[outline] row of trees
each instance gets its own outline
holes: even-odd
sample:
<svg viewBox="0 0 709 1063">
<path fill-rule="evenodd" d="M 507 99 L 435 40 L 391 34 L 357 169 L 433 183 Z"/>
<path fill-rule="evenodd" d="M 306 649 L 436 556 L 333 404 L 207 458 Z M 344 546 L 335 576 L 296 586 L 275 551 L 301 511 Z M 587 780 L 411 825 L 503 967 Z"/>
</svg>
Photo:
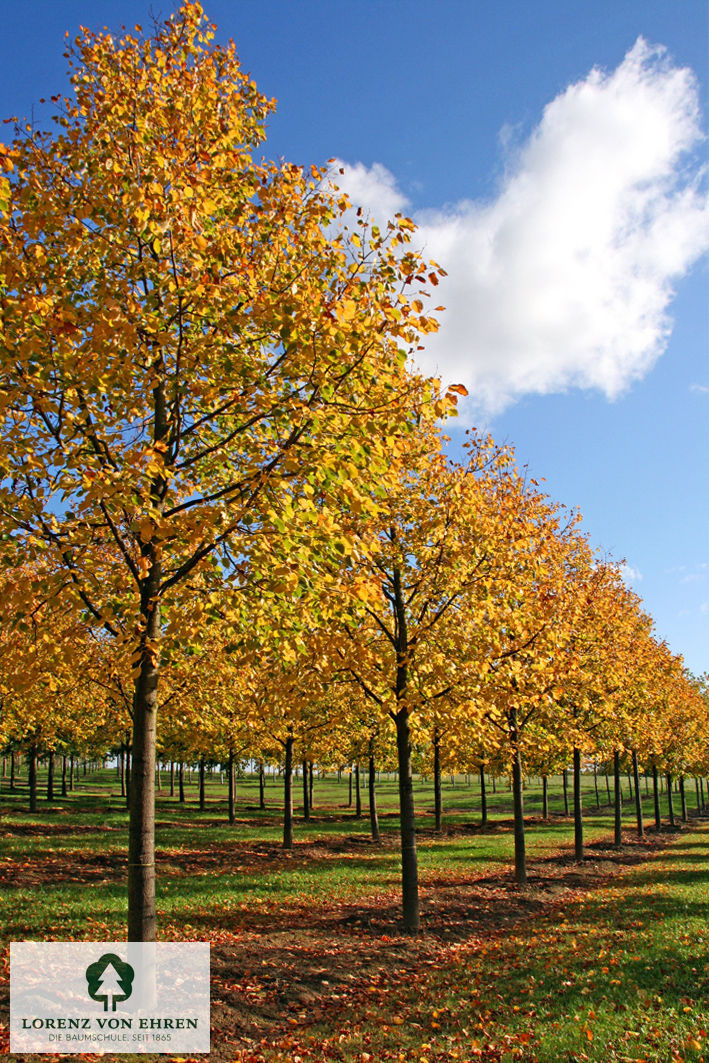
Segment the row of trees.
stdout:
<svg viewBox="0 0 709 1063">
<path fill-rule="evenodd" d="M 326 172 L 260 161 L 256 156 L 272 106 L 239 67 L 233 44 L 218 48 L 198 2 L 187 1 L 148 37 L 139 28 L 119 38 L 82 31 L 69 52 L 75 97 L 59 101 L 53 134 L 17 123 L 15 141 L 0 151 L 7 177 L 0 188 L 0 525 L 2 533 L 2 738 L 37 752 L 132 748 L 128 936 L 132 941 L 155 938 L 154 799 L 156 758 L 282 759 L 288 789 L 295 758 L 324 765 L 343 758 L 373 764 L 393 742 L 399 777 L 404 923 L 413 930 L 419 921 L 412 749 L 451 769 L 509 771 L 514 781 L 517 881 L 525 881 L 522 771 L 550 774 L 572 757 L 576 774 L 585 755 L 613 756 L 627 750 L 675 775 L 707 772 L 707 693 L 660 641 L 614 563 L 596 556 L 573 515 L 520 475 L 510 452 L 478 434 L 469 437 L 463 462 L 447 457 L 437 427 L 465 390 L 424 378 L 410 368 L 421 343 L 436 326 L 430 307 L 441 270 L 413 250 L 411 221 L 398 216 L 382 231 L 353 209 Z"/>
</svg>

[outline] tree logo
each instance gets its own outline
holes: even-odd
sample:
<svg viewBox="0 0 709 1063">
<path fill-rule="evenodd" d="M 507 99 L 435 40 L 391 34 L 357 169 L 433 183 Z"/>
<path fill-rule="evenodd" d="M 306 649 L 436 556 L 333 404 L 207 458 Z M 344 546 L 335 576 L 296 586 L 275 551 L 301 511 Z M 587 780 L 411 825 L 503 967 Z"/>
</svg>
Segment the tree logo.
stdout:
<svg viewBox="0 0 709 1063">
<path fill-rule="evenodd" d="M 105 1011 L 116 1011 L 116 1002 L 126 1000 L 132 995 L 132 986 L 135 973 L 133 967 L 115 954 L 107 953 L 87 968 L 85 973 L 90 997 L 97 1001 L 103 1001 Z"/>
</svg>

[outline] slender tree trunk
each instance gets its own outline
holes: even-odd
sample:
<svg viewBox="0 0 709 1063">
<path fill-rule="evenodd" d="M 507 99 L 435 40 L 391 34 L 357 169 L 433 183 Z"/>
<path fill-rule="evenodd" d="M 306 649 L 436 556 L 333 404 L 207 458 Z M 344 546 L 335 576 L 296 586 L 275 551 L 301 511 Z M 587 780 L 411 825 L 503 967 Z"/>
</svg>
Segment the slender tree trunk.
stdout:
<svg viewBox="0 0 709 1063">
<path fill-rule="evenodd" d="M 121 745 L 119 753 L 119 767 L 120 775 L 121 797 L 125 798 L 126 794 L 125 765 L 125 754 L 123 745 Z"/>
<path fill-rule="evenodd" d="M 356 818 L 360 819 L 362 815 L 361 786 L 359 761 L 356 761 L 354 766 L 355 786 L 355 796 Z"/>
<path fill-rule="evenodd" d="M 201 756 L 199 760 L 198 771 L 198 781 L 199 785 L 198 790 L 199 811 L 204 811 L 205 807 L 205 761 L 204 756 Z"/>
<path fill-rule="evenodd" d="M 54 752 L 50 750 L 48 758 L 47 791 L 46 798 L 48 802 L 54 802 L 55 757 Z"/>
<path fill-rule="evenodd" d="M 562 775 L 563 796 L 564 804 L 564 815 L 568 817 L 569 813 L 568 786 L 567 771 L 565 766 Z"/>
<path fill-rule="evenodd" d="M 153 652 L 144 645 L 140 672 L 137 680 L 134 701 L 134 725 L 127 780 L 130 813 L 129 826 L 128 893 L 128 941 L 153 942 L 156 937 L 154 837 L 155 815 L 155 766 L 158 668 Z M 158 592 L 156 586 L 152 594 L 153 608 L 148 615 L 147 636 L 153 646 L 158 644 L 160 632 L 160 610 L 155 601 Z"/>
<path fill-rule="evenodd" d="M 494 774 L 492 776 L 492 786 L 493 794 L 496 794 L 496 778 Z"/>
<path fill-rule="evenodd" d="M 309 777 L 307 761 L 303 759 L 302 764 L 303 797 L 303 817 L 306 822 L 310 819 L 309 792 Z"/>
<path fill-rule="evenodd" d="M 629 769 L 627 774 L 627 778 L 629 791 L 629 800 L 632 801 L 633 799 L 633 787 L 631 779 L 631 770 Z M 637 777 L 636 780 L 637 785 L 639 785 L 639 777 Z"/>
<path fill-rule="evenodd" d="M 236 791 L 235 772 L 234 753 L 231 748 L 229 752 L 228 765 L 228 819 L 230 824 L 235 823 L 235 807 Z"/>
<path fill-rule="evenodd" d="M 348 803 L 347 807 L 350 808 L 352 807 L 353 793 L 353 773 L 351 765 L 349 771 L 349 782 Z"/>
<path fill-rule="evenodd" d="M 10 791 L 15 791 L 16 787 L 15 783 L 16 777 L 16 760 L 14 751 L 11 751 L 10 756 Z"/>
<path fill-rule="evenodd" d="M 632 751 L 632 766 L 635 785 L 635 800 L 636 814 L 637 830 L 639 837 L 643 838 L 645 833 L 644 829 L 642 803 L 642 800 L 640 792 L 637 754 L 635 750 Z"/>
<path fill-rule="evenodd" d="M 699 778 L 695 776 L 696 801 L 697 809 L 697 815 L 701 814 L 702 810 L 702 802 L 700 797 L 700 793 Z"/>
<path fill-rule="evenodd" d="M 170 761 L 170 797 L 174 798 L 175 794 L 175 766 L 174 761 Z"/>
<path fill-rule="evenodd" d="M 703 811 L 705 806 L 704 786 L 704 782 L 703 777 L 700 777 L 700 783 L 701 805 L 701 811 Z"/>
<path fill-rule="evenodd" d="M 658 776 L 657 766 L 653 763 L 653 796 L 655 820 L 655 828 L 658 833 L 661 829 L 661 818 L 659 797 Z"/>
<path fill-rule="evenodd" d="M 617 749 L 614 753 L 614 844 L 616 848 L 620 848 L 622 844 L 622 797 L 620 771 L 620 754 Z"/>
<path fill-rule="evenodd" d="M 524 816 L 521 754 L 519 749 L 516 728 L 516 711 L 515 709 L 513 727 L 514 731 L 513 744 L 513 774 L 512 778 L 513 788 L 514 816 L 515 875 L 515 880 L 520 886 L 527 883 L 525 840 Z"/>
<path fill-rule="evenodd" d="M 74 758 L 73 752 L 70 756 L 70 769 L 69 788 L 70 792 L 73 792 L 75 787 Z"/>
<path fill-rule="evenodd" d="M 485 775 L 484 764 L 481 764 L 479 772 L 480 782 L 481 806 L 481 826 L 486 827 L 488 823 L 488 814 L 487 799 Z"/>
<path fill-rule="evenodd" d="M 583 825 L 581 783 L 581 750 L 574 746 L 573 755 L 573 784 L 574 826 L 574 838 L 575 858 L 578 862 L 584 860 Z"/>
<path fill-rule="evenodd" d="M 157 790 L 160 794 L 162 791 L 162 786 L 161 771 L 160 764 L 156 764 L 156 774 Z"/>
<path fill-rule="evenodd" d="M 36 747 L 32 746 L 29 750 L 27 759 L 28 763 L 29 806 L 30 813 L 36 813 L 37 809 L 37 754 Z"/>
<path fill-rule="evenodd" d="M 682 821 L 686 823 L 688 819 L 687 810 L 687 806 L 685 790 L 685 779 L 684 775 L 681 775 L 679 781 L 679 790 L 681 805 L 681 815 Z"/>
<path fill-rule="evenodd" d="M 442 828 L 442 787 L 440 753 L 440 735 L 438 727 L 434 727 L 433 740 L 433 746 L 434 758 L 433 762 L 435 823 L 435 830 L 440 832 Z"/>
<path fill-rule="evenodd" d="M 544 821 L 549 819 L 548 781 L 548 777 L 545 773 L 542 777 L 542 794 L 543 816 Z"/>
<path fill-rule="evenodd" d="M 293 849 L 293 805 L 292 782 L 294 737 L 290 736 L 286 738 L 285 747 L 284 795 L 283 842 L 283 849 Z"/>
<path fill-rule="evenodd" d="M 308 771 L 309 777 L 309 804 L 311 812 L 314 808 L 313 795 L 314 797 L 314 769 L 312 759 L 309 763 Z"/>
<path fill-rule="evenodd" d="M 375 777 L 375 762 L 373 746 L 373 740 L 370 738 L 369 749 L 368 778 L 368 788 L 370 825 L 372 840 L 376 842 L 380 841 L 380 834 L 378 820 L 376 800 Z"/>
<path fill-rule="evenodd" d="M 179 764 L 178 777 L 178 781 L 179 803 L 185 803 L 186 799 L 185 792 L 185 781 L 184 762 L 180 760 Z"/>
<path fill-rule="evenodd" d="M 61 791 L 63 799 L 67 797 L 67 778 L 66 776 L 67 758 L 65 754 L 62 757 Z"/>
<path fill-rule="evenodd" d="M 666 777 L 667 785 L 668 811 L 670 826 L 674 829 L 676 825 L 675 821 L 673 800 L 672 781 L 672 775 L 669 771 Z"/>
<path fill-rule="evenodd" d="M 415 931 L 419 929 L 420 922 L 419 907 L 417 854 L 415 830 L 415 815 L 411 763 L 410 728 L 407 707 L 402 706 L 395 717 L 397 736 L 400 818 L 401 851 L 402 859 L 402 902 L 404 928 L 409 931 Z"/>
<path fill-rule="evenodd" d="M 600 801 L 598 785 L 597 764 L 597 760 L 594 755 L 594 783 L 596 804 L 596 808 L 600 810 Z"/>
<path fill-rule="evenodd" d="M 264 810 L 266 806 L 265 803 L 265 769 L 264 762 L 260 761 L 259 780 L 259 806 L 260 810 Z"/>
<path fill-rule="evenodd" d="M 125 787 L 126 805 L 130 810 L 131 772 L 132 774 L 132 757 L 131 750 L 132 748 L 127 738 L 126 744 L 125 763 Z"/>
<path fill-rule="evenodd" d="M 607 794 L 607 805 L 611 805 L 612 801 L 611 797 L 609 777 L 607 771 L 605 773 L 605 779 Z"/>
</svg>

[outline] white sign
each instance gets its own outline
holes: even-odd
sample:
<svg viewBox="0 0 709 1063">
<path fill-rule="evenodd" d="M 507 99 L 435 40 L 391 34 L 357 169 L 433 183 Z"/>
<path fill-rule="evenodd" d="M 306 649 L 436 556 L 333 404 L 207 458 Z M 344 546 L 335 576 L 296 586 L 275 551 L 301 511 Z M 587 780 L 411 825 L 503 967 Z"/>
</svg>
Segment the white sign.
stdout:
<svg viewBox="0 0 709 1063">
<path fill-rule="evenodd" d="M 210 1049 L 210 947 L 208 943 L 148 943 L 24 942 L 11 944 L 10 985 L 10 1053 L 208 1053 Z"/>
</svg>

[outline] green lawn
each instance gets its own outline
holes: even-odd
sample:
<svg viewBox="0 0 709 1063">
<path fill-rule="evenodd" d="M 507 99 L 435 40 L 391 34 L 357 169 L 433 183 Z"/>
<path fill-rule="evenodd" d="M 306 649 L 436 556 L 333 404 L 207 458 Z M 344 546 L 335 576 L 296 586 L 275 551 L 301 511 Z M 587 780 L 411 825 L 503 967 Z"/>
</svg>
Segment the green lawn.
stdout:
<svg viewBox="0 0 709 1063">
<path fill-rule="evenodd" d="M 199 812 L 196 785 L 188 785 L 185 805 L 170 797 L 165 774 L 157 806 L 158 908 L 161 937 L 212 941 L 213 1060 L 428 1060 L 625 1061 L 701 1060 L 709 1030 L 707 969 L 709 965 L 709 823 L 693 818 L 683 832 L 654 834 L 651 796 L 644 796 L 647 840 L 638 844 L 629 802 L 621 855 L 608 846 L 613 826 L 602 777 L 598 810 L 592 777 L 584 777 L 588 857 L 581 868 L 572 861 L 573 824 L 563 813 L 560 779 L 552 780 L 551 820 L 542 822 L 540 787 L 532 780 L 525 793 L 530 885 L 520 890 L 512 881 L 511 795 L 504 784 L 488 794 L 490 822 L 480 830 L 478 778 L 444 782 L 444 831 L 435 834 L 431 782 L 416 781 L 423 933 L 413 939 L 400 934 L 397 793 L 395 778 L 382 776 L 377 787 L 382 844 L 369 839 L 365 791 L 360 821 L 349 806 L 347 778 L 316 780 L 313 819 L 304 824 L 296 807 L 295 848 L 287 853 L 280 848 L 281 785 L 269 778 L 266 811 L 259 811 L 257 780 L 239 778 L 236 824 L 226 823 L 226 790 L 217 777 L 208 779 L 206 809 Z M 40 790 L 39 812 L 29 815 L 25 779 L 13 794 L 4 783 L 0 801 L 0 921 L 4 940 L 120 939 L 124 936 L 127 816 L 115 772 L 104 770 L 81 778 L 78 791 L 47 806 Z"/>
</svg>

